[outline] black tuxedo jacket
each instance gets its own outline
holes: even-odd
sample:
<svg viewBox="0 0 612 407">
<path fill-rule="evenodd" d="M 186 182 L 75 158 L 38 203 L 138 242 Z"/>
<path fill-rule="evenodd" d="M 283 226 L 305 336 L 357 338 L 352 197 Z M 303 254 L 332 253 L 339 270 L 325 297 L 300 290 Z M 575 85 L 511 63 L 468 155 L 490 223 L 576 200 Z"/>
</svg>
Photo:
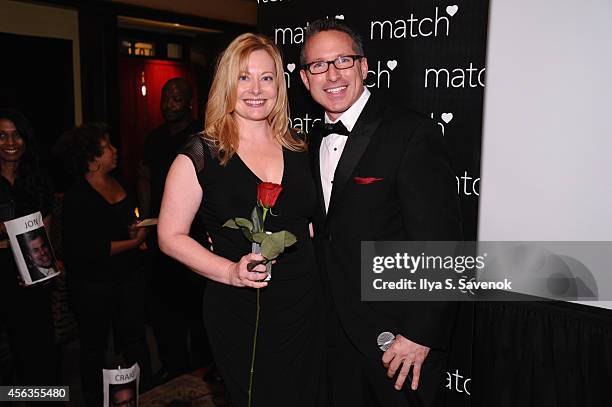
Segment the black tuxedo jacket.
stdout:
<svg viewBox="0 0 612 407">
<path fill-rule="evenodd" d="M 361 302 L 360 297 L 360 241 L 388 241 L 413 240 L 434 241 L 462 239 L 461 217 L 454 173 L 441 135 L 433 122 L 412 112 L 387 104 L 373 93 L 360 115 L 347 141 L 335 173 L 328 213 L 325 213 L 320 177 L 319 150 L 323 135 L 320 128 L 311 130 L 309 147 L 313 174 L 318 189 L 319 209 L 314 219 L 315 233 L 315 244 L 320 260 L 329 314 L 337 315 L 350 340 L 364 354 L 378 360 L 382 356 L 377 344 L 377 336 L 385 330 L 431 348 L 443 349 L 447 347 L 456 312 L 455 304 L 448 303 L 426 302 Z M 370 177 L 383 179 L 369 184 L 356 183 L 354 177 Z"/>
<path fill-rule="evenodd" d="M 41 272 L 40 272 L 36 266 L 32 266 L 28 268 L 28 271 L 30 275 L 32 282 L 35 282 L 41 279 L 47 277 Z"/>
</svg>

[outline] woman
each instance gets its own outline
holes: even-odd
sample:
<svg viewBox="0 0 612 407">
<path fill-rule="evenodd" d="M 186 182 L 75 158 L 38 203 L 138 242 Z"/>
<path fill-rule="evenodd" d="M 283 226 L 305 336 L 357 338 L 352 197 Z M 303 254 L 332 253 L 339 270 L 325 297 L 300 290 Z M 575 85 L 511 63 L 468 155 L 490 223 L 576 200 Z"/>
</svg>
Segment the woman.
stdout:
<svg viewBox="0 0 612 407">
<path fill-rule="evenodd" d="M 289 131 L 287 95 L 280 52 L 269 39 L 261 35 L 243 34 L 230 44 L 219 60 L 206 108 L 204 136 L 196 135 L 184 147 L 172 165 L 167 179 L 158 228 L 159 243 L 162 250 L 210 280 L 204 298 L 204 317 L 214 356 L 234 406 L 247 406 L 256 306 L 256 288 L 261 288 L 261 310 L 253 386 L 253 406 L 322 406 L 323 332 L 320 313 L 322 304 L 319 282 L 309 231 L 309 220 L 315 209 L 315 187 L 310 173 L 305 143 Z M 260 255 L 250 254 L 251 245 L 239 231 L 221 227 L 229 218 L 249 217 L 257 198 L 257 185 L 262 182 L 282 184 L 283 189 L 265 225 L 269 231 L 288 230 L 297 237 L 297 244 L 279 257 L 273 266 L 274 276 L 269 283 L 261 281 L 266 275 L 264 265 L 257 266 L 252 273 L 247 270 L 247 263 L 263 259 Z M 197 212 L 212 238 L 215 253 L 207 250 L 187 234 Z"/>
<path fill-rule="evenodd" d="M 56 346 L 50 299 L 51 284 L 22 287 L 18 284 L 18 272 L 10 248 L 5 244 L 0 246 L 0 326 L 6 326 L 18 380 L 17 384 L 24 385 L 41 384 L 59 384 L 60 377 L 59 360 Z M 50 215 L 53 205 L 52 191 L 39 169 L 37 143 L 29 123 L 21 113 L 15 110 L 4 109 L 0 111 L 0 241 L 7 241 L 6 229 L 3 222 L 40 211 L 47 226 L 50 221 Z M 4 378 L 6 374 L 0 374 L 0 378 Z"/>
<path fill-rule="evenodd" d="M 105 125 L 83 124 L 62 135 L 56 147 L 56 152 L 62 159 L 68 171 L 77 178 L 75 183 L 65 195 L 63 209 L 63 247 L 70 288 L 75 302 L 81 342 L 81 373 L 83 389 L 87 405 L 96 407 L 102 404 L 102 371 L 111 325 L 128 364 L 139 362 L 142 379 L 147 380 L 150 375 L 150 360 L 145 336 L 144 317 L 144 285 L 139 264 L 138 246 L 145 240 L 145 230 L 134 226 L 134 206 L 132 198 L 118 180 L 109 174 L 117 165 L 117 151 L 111 143 Z"/>
</svg>

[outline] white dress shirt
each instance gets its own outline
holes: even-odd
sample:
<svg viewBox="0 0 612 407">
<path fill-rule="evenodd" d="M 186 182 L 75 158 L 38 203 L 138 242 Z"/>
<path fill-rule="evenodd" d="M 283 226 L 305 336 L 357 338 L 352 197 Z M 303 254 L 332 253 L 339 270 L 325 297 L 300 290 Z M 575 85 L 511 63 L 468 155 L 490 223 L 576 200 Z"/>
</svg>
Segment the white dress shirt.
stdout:
<svg viewBox="0 0 612 407">
<path fill-rule="evenodd" d="M 51 267 L 52 268 L 46 268 L 38 266 L 37 267 L 38 271 L 47 277 L 56 273 L 55 269 Z"/>
<path fill-rule="evenodd" d="M 322 139 L 319 152 L 320 164 L 320 174 L 326 213 L 328 212 L 329 205 L 333 184 L 336 169 L 348 138 L 347 136 L 332 133 Z M 364 91 L 353 105 L 338 118 L 350 132 L 352 131 L 355 124 L 367 102 L 371 94 L 369 90 L 364 87 Z M 384 351 L 389 348 L 392 343 L 395 339 L 395 335 L 389 332 L 380 333 L 378 341 L 382 338 L 386 339 L 384 344 L 378 344 L 379 348 Z M 337 123 L 331 121 L 325 112 L 324 123 Z"/>
<path fill-rule="evenodd" d="M 335 172 L 348 138 L 346 135 L 341 135 L 333 133 L 323 138 L 321 143 L 319 152 L 321 181 L 326 213 L 327 213 L 329 206 Z M 351 131 L 367 102 L 370 96 L 370 91 L 364 87 L 364 91 L 353 105 L 338 118 L 350 132 Z M 331 121 L 325 112 L 324 123 L 337 123 Z"/>
</svg>

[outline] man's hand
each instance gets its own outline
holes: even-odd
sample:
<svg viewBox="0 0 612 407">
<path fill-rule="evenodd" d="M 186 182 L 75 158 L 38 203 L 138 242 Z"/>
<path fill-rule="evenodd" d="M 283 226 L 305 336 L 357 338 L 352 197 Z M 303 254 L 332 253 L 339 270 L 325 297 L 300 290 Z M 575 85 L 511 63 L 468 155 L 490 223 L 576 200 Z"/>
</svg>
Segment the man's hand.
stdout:
<svg viewBox="0 0 612 407">
<path fill-rule="evenodd" d="M 411 367 L 413 365 L 411 388 L 415 391 L 418 387 L 419 379 L 422 365 L 429 352 L 430 348 L 416 343 L 398 334 L 391 346 L 383 355 L 382 360 L 384 367 L 389 369 L 387 373 L 389 378 L 393 378 L 401 367 L 398 377 L 394 386 L 396 390 L 401 390 Z"/>
</svg>

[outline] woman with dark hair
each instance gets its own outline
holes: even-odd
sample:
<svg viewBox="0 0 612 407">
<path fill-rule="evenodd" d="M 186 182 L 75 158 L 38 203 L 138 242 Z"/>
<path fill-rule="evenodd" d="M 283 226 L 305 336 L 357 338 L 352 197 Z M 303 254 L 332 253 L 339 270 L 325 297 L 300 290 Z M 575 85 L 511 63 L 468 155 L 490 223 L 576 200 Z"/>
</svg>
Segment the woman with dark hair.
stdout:
<svg viewBox="0 0 612 407">
<path fill-rule="evenodd" d="M 58 384 L 60 379 L 59 359 L 57 351 L 51 310 L 50 293 L 51 288 L 50 284 L 21 287 L 18 283 L 18 271 L 10 249 L 4 243 L 0 248 L 0 326 L 6 326 L 17 375 L 17 384 L 26 385 Z M 0 109 L 0 241 L 6 241 L 6 230 L 3 222 L 40 211 L 43 216 L 45 224 L 49 224 L 53 201 L 52 189 L 39 170 L 37 143 L 27 119 L 18 111 L 10 109 Z M 3 386 L 6 374 L 2 372 L 0 379 Z"/>
<path fill-rule="evenodd" d="M 62 232 L 65 264 L 80 329 L 81 351 L 81 374 L 84 395 L 88 406 L 100 406 L 102 402 L 102 371 L 111 326 L 128 364 L 138 361 L 141 371 L 141 381 L 147 381 L 150 375 L 150 362 L 144 327 L 144 285 L 139 260 L 138 246 L 145 240 L 146 234 L 143 228 L 136 228 L 134 224 L 134 206 L 132 198 L 118 180 L 109 173 L 117 167 L 117 151 L 111 143 L 105 126 L 100 124 L 84 124 L 62 134 L 55 148 L 56 154 L 60 156 L 67 169 L 77 180 L 64 197 Z"/>
</svg>

